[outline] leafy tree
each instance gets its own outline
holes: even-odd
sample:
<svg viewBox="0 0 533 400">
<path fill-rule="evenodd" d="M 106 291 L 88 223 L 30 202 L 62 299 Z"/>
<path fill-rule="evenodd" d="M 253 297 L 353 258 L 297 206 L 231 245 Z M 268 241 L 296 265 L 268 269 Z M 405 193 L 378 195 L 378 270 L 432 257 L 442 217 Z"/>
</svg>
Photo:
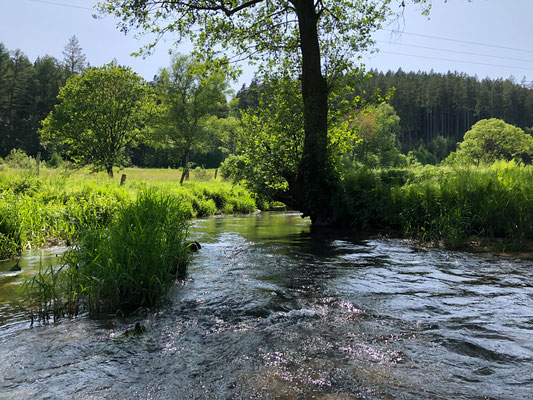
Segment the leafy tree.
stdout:
<svg viewBox="0 0 533 400">
<path fill-rule="evenodd" d="M 210 116 L 206 122 L 205 126 L 208 131 L 211 132 L 209 136 L 212 138 L 213 142 L 225 157 L 236 152 L 238 135 L 241 131 L 241 123 L 239 119 L 233 116 L 229 116 L 226 118 L 219 118 L 215 116 Z"/>
<path fill-rule="evenodd" d="M 370 35 L 393 10 L 391 1 L 369 0 L 352 1 L 344 0 L 319 1 L 309 0 L 237 0 L 230 2 L 222 0 L 141 0 L 133 2 L 125 0 L 107 0 L 100 3 L 100 10 L 122 18 L 121 26 L 123 30 L 142 28 L 151 30 L 159 37 L 169 31 L 177 32 L 179 38 L 190 37 L 200 52 L 212 55 L 217 48 L 225 55 L 232 50 L 235 57 L 224 61 L 237 61 L 243 58 L 248 58 L 287 76 L 300 79 L 302 108 L 304 123 L 304 139 L 302 156 L 298 164 L 296 177 L 287 188 L 281 188 L 276 194 L 283 198 L 292 197 L 291 203 L 311 218 L 315 224 L 335 223 L 331 200 L 338 188 L 338 177 L 334 174 L 328 149 L 328 94 L 336 78 L 352 66 L 359 53 L 372 43 Z M 424 3 L 428 0 L 412 0 L 417 3 Z M 400 1 L 401 9 L 406 2 Z"/>
<path fill-rule="evenodd" d="M 357 141 L 353 147 L 353 151 L 351 155 L 351 161 L 358 161 L 370 167 L 386 167 L 397 166 L 405 162 L 397 145 L 397 136 L 400 130 L 400 120 L 393 107 L 385 103 L 378 106 L 370 106 L 365 110 L 360 112 L 356 121 L 355 121 L 358 126 L 357 134 Z"/>
<path fill-rule="evenodd" d="M 95 169 L 104 169 L 111 178 L 113 174 L 113 166 L 122 166 L 125 160 L 124 148 L 143 136 L 146 131 L 148 122 L 155 112 L 155 96 L 151 88 L 145 84 L 143 80 L 128 67 L 118 66 L 112 63 L 99 68 L 90 68 L 82 75 L 73 75 L 67 81 L 65 86 L 61 88 L 58 98 L 60 102 L 42 123 L 41 136 L 46 143 L 60 143 L 68 155 L 77 163 L 81 165 L 92 164 Z"/>
<path fill-rule="evenodd" d="M 215 71 L 211 72 L 201 71 L 200 66 L 194 58 L 187 56 L 174 56 L 170 68 L 161 70 L 156 86 L 156 90 L 162 103 L 162 113 L 154 127 L 155 141 L 160 146 L 173 148 L 181 153 L 183 170 L 181 182 L 185 179 L 189 166 L 191 153 L 205 148 L 210 130 L 205 128 L 206 122 L 209 116 L 217 112 L 226 101 L 225 94 L 227 84 L 221 72 Z"/>
<path fill-rule="evenodd" d="M 251 109 L 242 113 L 241 118 L 242 129 L 238 138 L 237 154 L 241 157 L 237 161 L 228 166 L 228 172 L 236 179 L 245 178 L 248 185 L 256 192 L 276 197 L 290 206 L 294 206 L 293 200 L 288 194 L 289 187 L 294 184 L 299 164 L 303 154 L 304 138 L 304 126 L 301 97 L 297 82 L 287 78 L 269 81 L 264 87 L 265 92 L 260 96 L 258 109 Z"/>
<path fill-rule="evenodd" d="M 493 118 L 479 121 L 465 134 L 463 142 L 459 143 L 459 147 L 457 151 L 450 154 L 447 161 L 451 163 L 476 164 L 485 163 L 493 163 L 494 161 L 503 159 L 507 160 L 516 159 L 526 162 L 530 162 L 533 155 L 533 137 L 527 134 L 521 129 L 506 123 L 502 120 Z"/>
<path fill-rule="evenodd" d="M 80 45 L 77 37 L 74 34 L 69 40 L 62 53 L 63 55 L 63 65 L 66 71 L 67 77 L 69 77 L 75 74 L 81 74 L 88 68 L 88 64 L 86 60 L 86 57 Z"/>
</svg>

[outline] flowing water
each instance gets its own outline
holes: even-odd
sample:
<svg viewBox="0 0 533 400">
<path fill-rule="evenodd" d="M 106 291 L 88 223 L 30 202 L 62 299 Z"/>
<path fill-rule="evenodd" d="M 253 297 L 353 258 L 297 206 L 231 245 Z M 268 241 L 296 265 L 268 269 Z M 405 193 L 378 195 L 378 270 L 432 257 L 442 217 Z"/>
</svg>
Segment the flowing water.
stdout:
<svg viewBox="0 0 533 400">
<path fill-rule="evenodd" d="M 13 295 L 21 276 L 0 276 L 0 398 L 234 399 L 533 399 L 533 262 L 418 247 L 398 240 L 384 239 L 357 240 L 347 234 L 312 232 L 308 222 L 294 214 L 264 213 L 247 216 L 211 218 L 193 222 L 192 235 L 204 246 L 194 257 L 186 281 L 174 288 L 166 305 L 141 317 L 96 320 L 84 317 L 31 328 Z M 54 249 L 42 255 L 32 253 L 20 263 L 26 275 L 41 260 L 48 262 L 64 249 Z M 148 329 L 139 336 L 120 335 L 139 321 Z"/>
</svg>

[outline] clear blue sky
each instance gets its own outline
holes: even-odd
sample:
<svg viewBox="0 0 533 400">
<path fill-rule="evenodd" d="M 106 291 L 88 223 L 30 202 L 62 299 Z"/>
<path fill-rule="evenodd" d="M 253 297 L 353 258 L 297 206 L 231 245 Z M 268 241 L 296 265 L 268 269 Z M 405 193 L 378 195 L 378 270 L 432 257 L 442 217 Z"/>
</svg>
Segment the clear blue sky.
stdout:
<svg viewBox="0 0 533 400">
<path fill-rule="evenodd" d="M 437 72 L 457 71 L 484 78 L 506 78 L 513 76 L 519 81 L 533 82 L 533 0 L 474 0 L 470 3 L 466 0 L 434 0 L 430 20 L 420 15 L 416 6 L 410 6 L 399 26 L 400 34 L 385 30 L 375 34 L 380 53 L 365 56 L 363 60 L 367 67 L 385 70 L 401 68 L 406 71 L 428 71 L 432 69 Z M 110 16 L 100 19 L 92 19 L 94 0 L 0 0 L 0 41 L 10 50 L 21 49 L 33 62 L 37 56 L 49 55 L 61 59 L 64 46 L 72 35 L 76 35 L 91 65 L 98 66 L 116 59 L 121 64 L 129 65 L 146 79 L 151 79 L 160 68 L 168 65 L 170 58 L 168 51 L 171 41 L 160 43 L 154 54 L 146 59 L 131 57 L 131 53 L 147 42 L 148 38 L 137 40 L 131 35 L 126 36 L 115 27 L 116 21 Z M 234 88 L 251 81 L 252 72 L 249 68 Z M 187 54 L 191 48 L 184 46 L 176 51 Z M 391 25 L 387 29 L 398 30 L 398 25 Z"/>
</svg>

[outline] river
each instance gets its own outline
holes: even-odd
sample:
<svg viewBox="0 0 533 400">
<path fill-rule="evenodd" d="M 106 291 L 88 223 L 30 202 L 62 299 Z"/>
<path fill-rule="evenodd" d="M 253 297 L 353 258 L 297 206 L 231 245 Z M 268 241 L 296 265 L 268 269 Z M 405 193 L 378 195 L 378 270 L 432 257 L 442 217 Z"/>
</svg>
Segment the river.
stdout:
<svg viewBox="0 0 533 400">
<path fill-rule="evenodd" d="M 91 319 L 86 316 L 31 328 L 16 296 L 22 276 L 0 275 L 0 399 L 46 398 L 53 399 L 395 399 L 533 399 L 533 262 L 476 254 L 425 248 L 396 239 L 357 239 L 347 233 L 311 231 L 309 222 L 292 213 L 262 213 L 245 216 L 216 217 L 194 221 L 190 233 L 203 247 L 194 257 L 186 280 L 174 287 L 165 306 L 137 317 Z M 65 248 L 29 253 L 21 261 L 23 275 L 32 273 L 40 262 L 54 262 Z M 120 335 L 139 321 L 148 329 L 140 336 Z"/>
</svg>

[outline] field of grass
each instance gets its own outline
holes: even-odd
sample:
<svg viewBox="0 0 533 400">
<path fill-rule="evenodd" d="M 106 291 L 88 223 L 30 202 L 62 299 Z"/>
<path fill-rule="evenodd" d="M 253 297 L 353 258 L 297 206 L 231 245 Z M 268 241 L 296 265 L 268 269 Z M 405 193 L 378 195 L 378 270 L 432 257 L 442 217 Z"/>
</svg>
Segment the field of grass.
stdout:
<svg viewBox="0 0 533 400">
<path fill-rule="evenodd" d="M 254 211 L 257 207 L 255 199 L 251 193 L 239 186 L 214 178 L 214 170 L 191 171 L 190 181 L 179 184 L 180 171 L 167 169 L 149 170 L 130 168 L 122 171 L 127 177 L 125 185 L 120 186 L 121 173 L 111 180 L 104 174 L 91 174 L 88 170 L 70 171 L 43 168 L 38 178 L 34 171 L 23 169 L 11 169 L 4 166 L 0 171 L 0 259 L 10 258 L 15 256 L 25 249 L 49 245 L 74 239 L 80 230 L 107 226 L 119 209 L 133 202 L 139 195 L 148 190 L 164 193 L 177 199 L 181 205 L 186 218 L 209 216 L 218 213 L 248 213 Z"/>
</svg>

